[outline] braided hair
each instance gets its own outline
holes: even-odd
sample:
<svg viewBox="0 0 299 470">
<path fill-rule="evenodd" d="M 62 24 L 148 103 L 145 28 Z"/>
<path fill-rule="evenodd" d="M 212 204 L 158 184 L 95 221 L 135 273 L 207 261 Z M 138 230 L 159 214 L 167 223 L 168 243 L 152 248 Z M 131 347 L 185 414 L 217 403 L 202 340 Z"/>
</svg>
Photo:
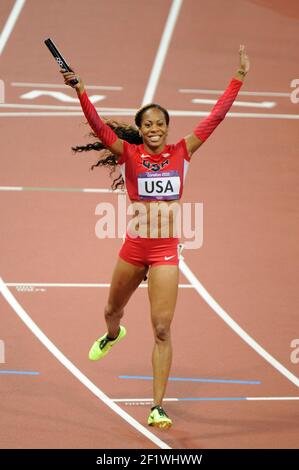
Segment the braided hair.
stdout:
<svg viewBox="0 0 299 470">
<path fill-rule="evenodd" d="M 135 127 L 124 122 L 110 119 L 103 119 L 105 122 L 114 132 L 119 138 L 128 142 L 129 143 L 139 145 L 143 143 L 143 140 L 139 132 L 139 128 L 141 127 L 143 114 L 148 110 L 154 108 L 159 109 L 164 115 L 167 126 L 169 125 L 169 115 L 166 109 L 157 104 L 151 103 L 138 110 L 135 116 Z M 118 160 L 118 156 L 113 154 L 110 150 L 108 150 L 100 140 L 88 144 L 72 147 L 72 150 L 76 153 L 88 152 L 93 150 L 101 152 L 100 157 L 96 163 L 91 166 L 91 171 L 95 168 L 104 166 L 109 168 L 110 170 L 109 176 L 112 177 L 116 171 L 117 173 L 116 177 L 113 180 L 111 186 L 112 190 L 115 190 L 119 188 L 124 188 L 124 181 L 119 169 Z M 97 138 L 97 135 L 92 131 L 89 136 Z"/>
</svg>

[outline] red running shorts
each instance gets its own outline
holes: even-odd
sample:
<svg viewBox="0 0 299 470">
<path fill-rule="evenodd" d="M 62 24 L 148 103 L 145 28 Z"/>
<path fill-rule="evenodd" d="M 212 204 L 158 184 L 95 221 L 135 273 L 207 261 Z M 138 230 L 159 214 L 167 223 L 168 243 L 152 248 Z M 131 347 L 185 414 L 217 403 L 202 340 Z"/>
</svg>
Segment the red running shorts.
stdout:
<svg viewBox="0 0 299 470">
<path fill-rule="evenodd" d="M 139 266 L 178 265 L 179 261 L 179 253 L 180 247 L 179 242 L 179 238 L 175 237 L 167 238 L 158 238 L 130 237 L 127 232 L 125 240 L 120 250 L 119 255 L 120 258 L 129 263 Z"/>
</svg>

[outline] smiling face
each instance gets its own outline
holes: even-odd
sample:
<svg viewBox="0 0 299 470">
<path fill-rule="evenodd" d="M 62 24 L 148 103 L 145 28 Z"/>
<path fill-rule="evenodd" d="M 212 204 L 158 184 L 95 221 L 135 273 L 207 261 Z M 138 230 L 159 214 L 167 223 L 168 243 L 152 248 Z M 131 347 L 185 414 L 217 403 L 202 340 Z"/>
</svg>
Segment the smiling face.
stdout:
<svg viewBox="0 0 299 470">
<path fill-rule="evenodd" d="M 142 114 L 142 117 L 140 130 L 143 140 L 146 151 L 147 150 L 151 153 L 161 153 L 166 145 L 166 141 L 168 130 L 168 126 L 166 122 L 166 118 L 163 112 L 157 108 L 150 108 Z"/>
</svg>

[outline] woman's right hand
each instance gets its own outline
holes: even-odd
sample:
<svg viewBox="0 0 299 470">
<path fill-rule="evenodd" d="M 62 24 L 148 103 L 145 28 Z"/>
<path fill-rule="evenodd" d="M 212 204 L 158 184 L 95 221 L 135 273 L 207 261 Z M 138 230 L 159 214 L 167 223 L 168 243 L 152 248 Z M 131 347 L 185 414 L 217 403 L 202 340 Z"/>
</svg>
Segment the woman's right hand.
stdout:
<svg viewBox="0 0 299 470">
<path fill-rule="evenodd" d="M 61 71 L 59 72 L 62 73 L 64 78 L 64 83 L 67 85 L 73 87 L 71 88 L 75 88 L 78 93 L 81 94 L 84 92 L 84 84 L 82 80 L 74 71 L 70 72 L 65 70 L 66 69 L 59 70 Z M 79 82 L 75 85 L 72 85 L 70 82 L 75 79 L 79 80 L 77 81 Z"/>
</svg>

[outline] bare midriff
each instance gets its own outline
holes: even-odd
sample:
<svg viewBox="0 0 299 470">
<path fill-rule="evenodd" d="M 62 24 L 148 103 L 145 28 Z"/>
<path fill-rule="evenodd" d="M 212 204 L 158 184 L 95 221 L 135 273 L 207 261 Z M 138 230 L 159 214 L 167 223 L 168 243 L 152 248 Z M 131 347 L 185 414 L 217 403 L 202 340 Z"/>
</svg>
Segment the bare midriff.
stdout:
<svg viewBox="0 0 299 470">
<path fill-rule="evenodd" d="M 129 213 L 132 217 L 128 224 L 128 234 L 132 236 L 139 236 L 145 238 L 165 238 L 178 237 L 180 219 L 181 209 L 181 204 L 179 200 L 172 200 L 168 201 L 132 201 L 130 206 Z"/>
</svg>

